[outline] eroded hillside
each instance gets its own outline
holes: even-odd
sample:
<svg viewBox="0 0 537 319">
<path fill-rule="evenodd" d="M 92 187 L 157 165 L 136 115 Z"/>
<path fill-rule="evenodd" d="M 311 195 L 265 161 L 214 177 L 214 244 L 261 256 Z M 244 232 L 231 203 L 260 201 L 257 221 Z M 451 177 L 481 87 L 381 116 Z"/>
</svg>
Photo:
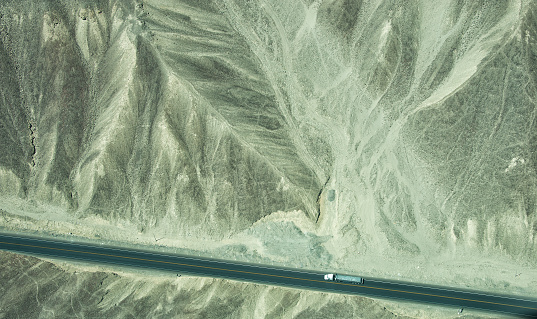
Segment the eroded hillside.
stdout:
<svg viewBox="0 0 537 319">
<path fill-rule="evenodd" d="M 405 316 L 399 316 L 380 304 L 364 298 L 317 292 L 303 292 L 298 290 L 207 278 L 203 279 L 192 277 L 148 276 L 116 273 L 94 269 L 87 272 L 76 267 L 65 269 L 35 258 L 0 252 L 1 277 L 3 284 L 0 291 L 4 297 L 0 299 L 0 317 L 5 318 L 58 318 L 62 317 L 111 318 L 276 318 L 290 317 L 304 319 L 333 317 L 376 318 L 410 318 Z M 433 309 L 438 313 L 442 313 L 441 309 Z"/>
<path fill-rule="evenodd" d="M 0 143 L 0 206 L 5 227 L 143 243 L 159 241 L 164 245 L 209 251 L 221 257 L 278 263 L 288 266 L 333 268 L 442 283 L 470 283 L 478 288 L 533 292 L 536 277 L 513 277 L 514 273 L 535 271 L 537 251 L 536 177 L 537 5 L 530 1 L 375 1 L 323 0 L 189 1 L 185 0 L 33 1 L 4 1 L 0 6 Z"/>
</svg>

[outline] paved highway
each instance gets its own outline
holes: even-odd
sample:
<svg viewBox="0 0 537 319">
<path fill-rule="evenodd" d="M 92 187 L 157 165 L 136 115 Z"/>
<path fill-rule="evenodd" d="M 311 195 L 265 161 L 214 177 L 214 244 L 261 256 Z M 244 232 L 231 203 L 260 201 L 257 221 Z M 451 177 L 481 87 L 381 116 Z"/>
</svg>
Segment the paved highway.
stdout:
<svg viewBox="0 0 537 319">
<path fill-rule="evenodd" d="M 309 271 L 239 263 L 188 256 L 165 254 L 164 253 L 64 241 L 5 234 L 0 234 L 0 249 L 27 254 L 100 263 L 114 264 L 132 267 L 156 269 L 182 274 L 225 278 L 235 280 L 253 282 L 305 289 L 392 299 L 399 299 L 423 303 L 430 303 L 453 307 L 455 313 L 459 308 L 464 308 L 464 314 L 469 313 L 473 309 L 505 313 L 524 318 L 537 318 L 537 300 L 515 296 L 497 295 L 482 292 L 468 291 L 455 288 L 421 285 L 405 282 L 392 281 L 366 277 L 364 285 L 357 285 L 334 282 L 328 282 L 323 279 L 324 272 Z"/>
</svg>

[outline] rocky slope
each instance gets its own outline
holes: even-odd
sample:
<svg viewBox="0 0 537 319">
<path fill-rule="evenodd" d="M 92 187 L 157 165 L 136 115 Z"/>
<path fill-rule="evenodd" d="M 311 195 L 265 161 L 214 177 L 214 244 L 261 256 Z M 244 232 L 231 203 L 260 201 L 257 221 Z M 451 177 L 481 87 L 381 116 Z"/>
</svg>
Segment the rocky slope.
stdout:
<svg viewBox="0 0 537 319">
<path fill-rule="evenodd" d="M 34 1 L 25 0 L 0 3 L 0 204 L 5 228 L 73 232 L 85 228 L 81 235 L 143 243 L 142 237 L 167 237 L 167 245 L 209 250 L 224 257 L 241 255 L 252 261 L 274 260 L 289 266 L 320 265 L 355 272 L 396 274 L 391 265 L 412 262 L 431 262 L 428 274 L 405 271 L 406 277 L 441 283 L 460 282 L 454 278 L 434 277 L 436 273 L 450 274 L 446 259 L 467 266 L 459 274 L 478 280 L 479 272 L 465 261 L 467 257 L 490 257 L 497 268 L 514 273 L 519 266 L 535 270 L 537 263 L 537 132 L 536 108 L 537 90 L 537 5 L 531 1 L 436 1 L 340 0 L 173 1 L 169 0 Z M 495 290 L 506 286 L 491 272 L 488 287 Z M 514 279 L 501 279 L 517 286 Z"/>
<path fill-rule="evenodd" d="M 2 106 L 7 122 L 2 129 L 11 151 L 5 161 L 5 181 L 16 177 L 18 186 L 9 190 L 12 194 L 69 208 L 82 215 L 95 214 L 109 220 L 125 219 L 144 227 L 173 222 L 176 233 L 203 225 L 200 230 L 218 236 L 243 229 L 263 216 L 277 210 L 302 209 L 314 221 L 317 215 L 315 203 L 320 186 L 315 174 L 302 159 L 292 141 L 290 128 L 285 124 L 268 81 L 247 45 L 215 7 L 209 4 L 198 7 L 178 6 L 177 13 L 166 10 L 157 10 L 149 3 L 132 3 L 128 1 L 65 3 L 43 1 L 4 4 L 2 23 L 5 81 L 9 83 L 3 95 L 9 98 Z M 186 15 L 174 25 L 168 25 L 172 14 L 181 17 L 181 9 L 198 16 L 195 21 Z M 184 43 L 173 45 L 174 37 L 185 36 Z"/>
<path fill-rule="evenodd" d="M 108 271 L 85 271 L 78 268 L 65 269 L 35 258 L 0 252 L 2 286 L 0 292 L 4 297 L 0 299 L 0 318 L 198 318 L 330 318 L 338 317 L 369 318 L 410 318 L 396 315 L 385 307 L 365 298 L 313 292 L 213 279 L 203 279 L 188 277 L 176 278 L 113 273 Z"/>
</svg>

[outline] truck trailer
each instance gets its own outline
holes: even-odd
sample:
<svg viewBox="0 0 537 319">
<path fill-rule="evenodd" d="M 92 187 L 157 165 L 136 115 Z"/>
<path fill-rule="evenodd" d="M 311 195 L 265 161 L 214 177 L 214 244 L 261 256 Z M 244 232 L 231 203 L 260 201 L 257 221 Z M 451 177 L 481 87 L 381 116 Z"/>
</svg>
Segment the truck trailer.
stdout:
<svg viewBox="0 0 537 319">
<path fill-rule="evenodd" d="M 358 284 L 363 284 L 364 282 L 364 278 L 355 276 L 351 276 L 335 274 L 326 274 L 325 276 L 324 274 L 324 279 L 328 281 L 333 281 L 345 283 Z"/>
</svg>

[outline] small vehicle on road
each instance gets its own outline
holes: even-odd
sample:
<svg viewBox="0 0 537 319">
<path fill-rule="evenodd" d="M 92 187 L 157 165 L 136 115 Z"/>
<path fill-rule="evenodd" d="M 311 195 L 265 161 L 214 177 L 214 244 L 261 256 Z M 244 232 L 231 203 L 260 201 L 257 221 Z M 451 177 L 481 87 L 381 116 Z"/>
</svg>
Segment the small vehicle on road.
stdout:
<svg viewBox="0 0 537 319">
<path fill-rule="evenodd" d="M 334 281 L 338 282 L 356 284 L 363 284 L 364 282 L 364 278 L 362 277 L 352 276 L 333 274 L 327 274 L 325 275 L 324 276 L 324 280 L 330 281 Z"/>
</svg>

